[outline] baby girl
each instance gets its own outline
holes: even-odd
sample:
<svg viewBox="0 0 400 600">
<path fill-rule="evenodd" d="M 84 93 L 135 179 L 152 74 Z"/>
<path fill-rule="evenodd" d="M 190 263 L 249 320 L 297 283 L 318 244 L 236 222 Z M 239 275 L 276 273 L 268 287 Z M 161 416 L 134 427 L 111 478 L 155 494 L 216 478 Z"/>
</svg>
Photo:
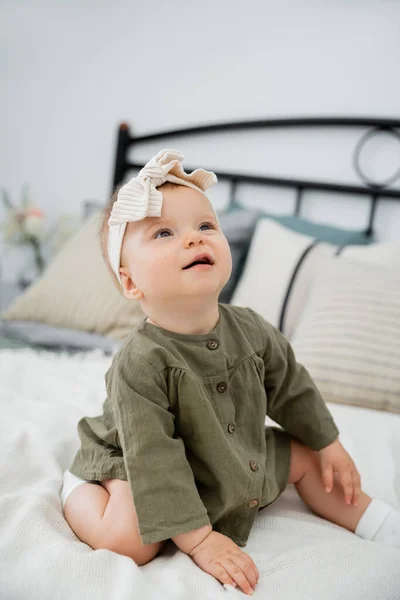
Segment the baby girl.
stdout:
<svg viewBox="0 0 400 600">
<path fill-rule="evenodd" d="M 290 483 L 314 513 L 355 533 L 360 537 L 400 548 L 400 513 L 379 499 L 372 499 L 361 490 L 360 476 L 353 461 L 338 439 L 339 430 L 306 369 L 298 363 L 286 338 L 252 309 L 217 302 L 221 291 L 231 275 L 232 263 L 229 245 L 205 191 L 217 181 L 214 173 L 199 169 L 188 175 L 182 168 L 182 155 L 174 150 L 163 150 L 149 161 L 138 175 L 115 192 L 105 215 L 102 230 L 103 253 L 112 277 L 126 298 L 139 303 L 147 318 L 134 328 L 116 354 L 105 376 L 107 396 L 99 416 L 82 418 L 77 425 L 81 443 L 69 470 L 65 471 L 61 496 L 65 517 L 75 534 L 94 549 L 108 549 L 131 558 L 139 565 L 147 564 L 163 549 L 169 538 L 205 572 L 224 584 L 236 586 L 247 594 L 252 594 L 260 577 L 252 557 L 243 552 L 258 511 L 273 503 Z M 268 414 L 279 426 L 264 426 Z"/>
</svg>

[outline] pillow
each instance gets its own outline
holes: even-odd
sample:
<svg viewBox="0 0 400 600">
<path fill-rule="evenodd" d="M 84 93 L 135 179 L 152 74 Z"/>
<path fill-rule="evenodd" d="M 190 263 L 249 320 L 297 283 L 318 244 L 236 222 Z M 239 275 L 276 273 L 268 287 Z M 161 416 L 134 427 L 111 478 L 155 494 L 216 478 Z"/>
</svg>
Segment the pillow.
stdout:
<svg viewBox="0 0 400 600">
<path fill-rule="evenodd" d="M 306 304 L 310 290 L 312 278 L 320 267 L 321 261 L 333 255 L 339 250 L 339 246 L 318 240 L 310 236 L 295 232 L 268 218 L 261 218 L 256 225 L 244 268 L 231 300 L 232 304 L 251 307 L 281 331 L 290 340 Z M 377 243 L 367 246 L 349 246 L 342 249 L 341 257 L 364 256 L 364 261 L 368 263 L 378 260 L 383 264 L 395 264 L 400 253 L 400 243 L 381 244 Z"/>
<path fill-rule="evenodd" d="M 118 349 L 122 342 L 113 340 L 109 337 L 74 329 L 61 327 L 57 327 L 43 323 L 27 321 L 5 321 L 0 323 L 0 337 L 19 342 L 22 346 L 69 352 L 82 351 L 88 351 L 96 349 L 100 349 L 107 355 L 112 355 Z"/>
<path fill-rule="evenodd" d="M 368 236 L 365 231 L 344 229 L 314 222 L 296 216 L 288 215 L 273 215 L 264 213 L 264 217 L 267 217 L 294 231 L 310 236 L 316 239 L 340 246 L 347 245 L 366 245 L 375 242 L 373 236 Z"/>
<path fill-rule="evenodd" d="M 340 246 L 352 244 L 361 245 L 366 245 L 374 242 L 374 237 L 366 235 L 365 231 L 343 229 L 317 223 L 293 215 L 278 215 L 268 214 L 260 210 L 250 210 L 236 206 L 218 214 L 222 230 L 227 238 L 231 249 L 232 259 L 232 273 L 230 279 L 222 291 L 219 300 L 226 303 L 231 302 L 233 294 L 243 271 L 252 236 L 257 222 L 260 218 L 268 218 L 282 225 L 291 230 L 308 236 L 321 241 Z"/>
<path fill-rule="evenodd" d="M 145 316 L 138 303 L 124 298 L 118 291 L 104 262 L 101 251 L 99 238 L 100 214 L 98 210 L 87 219 L 81 229 L 67 241 L 48 266 L 41 277 L 11 304 L 2 315 L 4 320 L 33 321 L 59 327 L 75 329 L 110 337 L 115 340 L 123 340 L 129 333 Z"/>
<path fill-rule="evenodd" d="M 293 231 L 309 236 L 321 241 L 340 246 L 349 245 L 366 245 L 376 242 L 374 235 L 368 235 L 365 230 L 355 230 L 333 226 L 313 221 L 294 215 L 269 213 L 261 209 L 257 209 L 260 217 L 271 219 Z M 251 210 L 240 203 L 236 202 L 232 208 L 228 208 L 225 212 L 242 212 Z"/>
<path fill-rule="evenodd" d="M 242 272 L 254 230 L 261 213 L 259 211 L 239 210 L 234 210 L 218 213 L 218 217 L 222 231 L 227 239 L 230 247 L 232 258 L 232 272 L 229 280 L 222 290 L 219 297 L 219 302 L 225 303 L 229 303 L 235 288 Z"/>
<path fill-rule="evenodd" d="M 369 264 L 338 257 L 323 261 L 313 281 L 311 294 L 306 309 L 294 334 L 292 344 L 297 360 L 306 367 L 319 389 L 325 401 L 400 413 L 400 277 L 399 262 L 396 267 Z"/>
</svg>

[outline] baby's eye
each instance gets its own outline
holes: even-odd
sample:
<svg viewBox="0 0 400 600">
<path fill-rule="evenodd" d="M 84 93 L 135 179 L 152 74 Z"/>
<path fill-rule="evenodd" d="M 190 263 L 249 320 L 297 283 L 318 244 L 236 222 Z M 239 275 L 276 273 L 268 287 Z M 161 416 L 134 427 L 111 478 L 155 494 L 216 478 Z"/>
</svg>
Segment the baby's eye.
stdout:
<svg viewBox="0 0 400 600">
<path fill-rule="evenodd" d="M 154 238 L 156 238 L 160 235 L 159 234 L 167 233 L 169 234 L 171 233 L 170 230 L 166 229 L 161 229 L 163 230 L 160 230 L 154 234 Z M 163 237 L 167 237 L 165 236 L 160 236 Z"/>
<path fill-rule="evenodd" d="M 200 227 L 201 228 L 205 226 L 211 229 L 216 229 L 215 225 L 214 224 L 210 222 L 205 222 L 207 223 L 203 223 Z"/>
</svg>

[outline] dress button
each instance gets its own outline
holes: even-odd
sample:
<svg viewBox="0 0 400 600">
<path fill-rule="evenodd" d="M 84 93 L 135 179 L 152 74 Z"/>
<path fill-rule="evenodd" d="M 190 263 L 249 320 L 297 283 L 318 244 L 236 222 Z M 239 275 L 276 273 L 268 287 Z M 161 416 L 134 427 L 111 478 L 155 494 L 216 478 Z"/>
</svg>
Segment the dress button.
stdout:
<svg viewBox="0 0 400 600">
<path fill-rule="evenodd" d="M 208 340 L 207 345 L 210 350 L 214 350 L 218 348 L 219 346 L 219 345 L 218 341 L 214 340 Z"/>
<path fill-rule="evenodd" d="M 252 460 L 249 464 L 250 464 L 250 468 L 254 471 L 257 471 L 258 467 L 258 465 L 256 461 Z"/>
<path fill-rule="evenodd" d="M 233 432 L 234 434 L 235 428 L 235 424 L 233 423 L 229 423 L 228 426 L 228 432 L 232 434 Z"/>
<path fill-rule="evenodd" d="M 227 388 L 227 384 L 225 382 L 221 382 L 217 384 L 216 388 L 219 393 L 221 393 L 225 392 Z"/>
<path fill-rule="evenodd" d="M 251 508 L 253 508 L 257 506 L 258 506 L 259 502 L 258 500 L 252 500 L 248 503 L 248 507 Z"/>
</svg>

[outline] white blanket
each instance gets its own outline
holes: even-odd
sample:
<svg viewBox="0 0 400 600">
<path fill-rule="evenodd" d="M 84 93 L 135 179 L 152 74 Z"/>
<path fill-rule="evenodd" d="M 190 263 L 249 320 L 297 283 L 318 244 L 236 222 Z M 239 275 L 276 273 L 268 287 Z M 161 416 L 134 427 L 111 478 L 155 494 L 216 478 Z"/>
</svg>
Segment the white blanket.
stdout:
<svg viewBox="0 0 400 600">
<path fill-rule="evenodd" d="M 243 592 L 225 587 L 203 571 L 170 541 L 162 554 L 145 566 L 139 567 L 130 559 L 106 550 L 93 550 L 76 537 L 64 519 L 59 497 L 63 470 L 67 468 L 79 444 L 75 425 L 81 416 L 99 414 L 105 395 L 104 374 L 111 360 L 97 352 L 86 355 L 69 356 L 23 350 L 4 350 L 0 352 L 1 436 L 3 443 L 0 473 L 0 598 L 5 600 L 112 599 L 204 599 L 244 598 Z M 400 551 L 362 540 L 353 534 L 312 514 L 297 495 L 293 486 L 289 486 L 279 500 L 258 514 L 247 545 L 243 550 L 253 558 L 260 572 L 260 579 L 254 597 L 269 600 L 400 600 Z M 400 416 L 345 406 L 329 405 L 341 433 L 340 439 L 353 457 L 363 477 L 363 486 L 366 492 L 400 507 Z"/>
</svg>

